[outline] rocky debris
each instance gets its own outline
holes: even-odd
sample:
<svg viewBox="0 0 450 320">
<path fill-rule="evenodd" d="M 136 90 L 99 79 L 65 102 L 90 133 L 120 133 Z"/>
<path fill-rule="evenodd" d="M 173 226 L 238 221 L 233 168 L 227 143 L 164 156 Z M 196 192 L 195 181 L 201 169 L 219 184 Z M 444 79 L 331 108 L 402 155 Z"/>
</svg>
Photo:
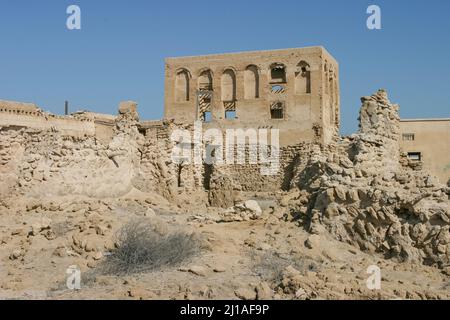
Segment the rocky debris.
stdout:
<svg viewBox="0 0 450 320">
<path fill-rule="evenodd" d="M 226 268 L 222 266 L 217 266 L 213 268 L 213 271 L 217 273 L 222 273 L 226 271 Z"/>
<path fill-rule="evenodd" d="M 315 235 L 313 234 L 312 236 L 311 234 L 305 242 L 305 246 L 310 249 L 315 249 L 319 247 L 320 247 L 320 237 L 319 235 Z"/>
<path fill-rule="evenodd" d="M 51 227 L 51 223 L 52 223 L 51 219 L 46 218 L 42 218 L 41 221 L 34 223 L 31 225 L 31 229 L 29 234 L 33 236 L 36 236 L 45 230 L 49 230 Z"/>
<path fill-rule="evenodd" d="M 13 251 L 10 256 L 10 260 L 17 260 L 24 256 L 24 254 L 23 250 L 19 249 L 17 249 Z"/>
<path fill-rule="evenodd" d="M 254 289 L 246 288 L 241 288 L 235 291 L 236 298 L 237 297 L 242 300 L 256 300 L 257 294 L 255 290 Z"/>
<path fill-rule="evenodd" d="M 311 285 L 314 280 L 311 273 L 308 278 L 308 276 L 302 275 L 300 271 L 291 266 L 287 266 L 283 272 L 281 282 L 279 286 L 283 293 L 293 295 L 298 299 L 304 300 L 313 298 L 317 295 L 313 290 L 314 285 Z"/>
<path fill-rule="evenodd" d="M 255 220 L 261 218 L 262 214 L 262 210 L 259 205 L 257 201 L 253 200 L 248 200 L 243 202 L 221 212 L 220 213 L 221 218 L 218 222 L 225 222 L 244 221 Z"/>
<path fill-rule="evenodd" d="M 399 106 L 390 103 L 385 91 L 381 90 L 374 95 L 362 98 L 362 106 L 360 114 L 360 132 L 340 140 L 335 144 L 322 148 L 315 148 L 306 167 L 299 171 L 293 182 L 301 189 L 309 191 L 308 218 L 310 233 L 321 234 L 325 229 L 337 239 L 354 245 L 363 250 L 374 252 L 382 252 L 387 258 L 396 258 L 402 261 L 409 260 L 443 267 L 450 262 L 450 240 L 449 225 L 450 209 L 445 185 L 440 185 L 425 172 L 411 169 L 399 150 Z M 296 213 L 303 204 L 298 199 L 288 205 Z M 305 244 L 309 247 L 316 246 L 309 238 Z"/>
<path fill-rule="evenodd" d="M 206 268 L 202 266 L 198 266 L 194 265 L 195 266 L 191 266 L 188 271 L 196 275 L 201 276 L 203 277 L 207 275 L 207 270 Z"/>
<path fill-rule="evenodd" d="M 272 299 L 274 293 L 273 292 L 268 283 L 263 281 L 258 284 L 255 289 L 256 291 L 256 299 L 259 300 L 267 300 Z"/>
</svg>

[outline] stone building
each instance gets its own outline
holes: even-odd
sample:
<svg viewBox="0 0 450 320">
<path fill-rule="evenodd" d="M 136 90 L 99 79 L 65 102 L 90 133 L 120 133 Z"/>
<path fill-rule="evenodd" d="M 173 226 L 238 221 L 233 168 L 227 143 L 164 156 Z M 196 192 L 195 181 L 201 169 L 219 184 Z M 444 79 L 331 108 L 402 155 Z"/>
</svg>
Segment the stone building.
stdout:
<svg viewBox="0 0 450 320">
<path fill-rule="evenodd" d="M 440 118 L 442 119 L 404 119 L 400 121 L 401 137 L 400 144 L 402 151 L 406 153 L 408 157 L 411 161 L 416 162 L 424 168 L 439 178 L 442 183 L 447 183 L 450 179 L 450 119 Z"/>
<path fill-rule="evenodd" d="M 230 176 L 243 190 L 262 190 L 277 189 L 286 185 L 292 175 L 292 162 L 301 161 L 298 154 L 309 154 L 311 144 L 319 143 L 325 146 L 338 136 L 340 121 L 339 67 L 335 59 L 322 47 L 301 48 L 222 54 L 191 57 L 167 58 L 165 76 L 165 119 L 156 121 L 141 121 L 138 126 L 150 145 L 169 150 L 171 129 L 181 126 L 191 126 L 197 120 L 202 120 L 204 129 L 213 128 L 255 129 L 266 128 L 280 129 L 280 174 L 272 177 L 261 177 L 260 166 L 251 164 L 214 167 L 216 175 Z M 49 130 L 76 137 L 94 137 L 104 143 L 109 143 L 113 135 L 115 116 L 86 112 L 77 112 L 65 117 L 45 112 L 33 104 L 0 100 L 0 128 L 7 129 L 33 128 L 41 130 Z M 450 119 L 405 119 L 400 122 L 400 148 L 418 168 L 423 167 L 446 184 L 450 178 Z M 210 185 L 200 180 L 211 181 L 211 172 L 210 168 L 193 169 L 177 168 L 177 185 L 189 187 Z"/>
<path fill-rule="evenodd" d="M 165 79 L 165 119 L 173 119 L 178 123 L 193 123 L 197 120 L 203 120 L 205 127 L 234 128 L 280 128 L 280 145 L 284 146 L 313 141 L 324 143 L 330 142 L 339 129 L 340 122 L 339 71 L 338 62 L 322 47 L 302 48 L 235 53 L 173 58 L 166 58 Z"/>
</svg>

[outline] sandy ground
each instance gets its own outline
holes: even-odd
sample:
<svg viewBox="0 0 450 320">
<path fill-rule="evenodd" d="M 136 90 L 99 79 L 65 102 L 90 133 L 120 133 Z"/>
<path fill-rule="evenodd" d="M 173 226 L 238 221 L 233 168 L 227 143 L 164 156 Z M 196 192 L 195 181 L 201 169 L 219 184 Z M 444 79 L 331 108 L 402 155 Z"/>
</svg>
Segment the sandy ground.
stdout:
<svg viewBox="0 0 450 320">
<path fill-rule="evenodd" d="M 386 260 L 381 256 L 364 253 L 353 247 L 330 238 L 327 234 L 312 237 L 298 222 L 286 221 L 268 209 L 260 220 L 222 223 L 213 222 L 217 209 L 198 207 L 174 206 L 158 198 L 154 201 L 138 199 L 120 199 L 105 201 L 82 199 L 55 199 L 46 203 L 29 201 L 12 208 L 0 208 L 0 299 L 446 299 L 450 298 L 450 278 L 446 271 L 420 265 Z M 95 270 L 113 248 L 117 232 L 126 222 L 138 218 L 156 222 L 168 231 L 173 230 L 196 234 L 201 252 L 177 265 L 150 272 L 117 276 L 96 274 Z M 75 265 L 81 269 L 81 290 L 71 290 L 66 287 L 67 268 Z M 367 286 L 368 266 L 379 266 L 381 273 L 381 289 L 370 290 Z"/>
</svg>

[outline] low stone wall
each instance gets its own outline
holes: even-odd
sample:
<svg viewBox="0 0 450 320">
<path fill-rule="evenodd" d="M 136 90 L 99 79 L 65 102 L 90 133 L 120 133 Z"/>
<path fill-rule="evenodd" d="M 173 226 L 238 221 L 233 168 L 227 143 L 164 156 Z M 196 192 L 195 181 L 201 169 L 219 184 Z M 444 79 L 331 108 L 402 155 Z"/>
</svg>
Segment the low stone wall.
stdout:
<svg viewBox="0 0 450 320">
<path fill-rule="evenodd" d="M 78 119 L 47 114 L 37 111 L 31 112 L 33 111 L 14 110 L 0 109 L 0 127 L 18 127 L 31 128 L 43 130 L 51 130 L 60 132 L 64 135 L 77 136 L 95 136 L 96 132 L 96 127 L 93 120 L 83 119 Z"/>
</svg>

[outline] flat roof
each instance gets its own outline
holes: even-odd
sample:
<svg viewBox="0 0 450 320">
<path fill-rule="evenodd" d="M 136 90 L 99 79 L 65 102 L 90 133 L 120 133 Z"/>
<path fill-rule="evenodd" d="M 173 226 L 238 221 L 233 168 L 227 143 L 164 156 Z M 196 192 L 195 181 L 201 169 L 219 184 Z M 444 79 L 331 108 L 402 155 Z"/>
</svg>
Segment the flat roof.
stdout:
<svg viewBox="0 0 450 320">
<path fill-rule="evenodd" d="M 166 62 L 174 60 L 190 59 L 201 58 L 217 58 L 229 56 L 251 54 L 267 54 L 276 52 L 283 53 L 281 52 L 288 53 L 294 51 L 300 51 L 304 50 L 308 51 L 309 50 L 313 52 L 324 52 L 333 59 L 336 64 L 338 64 L 335 58 L 327 51 L 325 47 L 321 46 L 305 46 L 307 47 L 285 48 L 276 49 L 258 50 L 244 51 L 221 53 L 217 53 L 201 55 L 180 56 L 174 57 L 166 57 Z"/>
</svg>

